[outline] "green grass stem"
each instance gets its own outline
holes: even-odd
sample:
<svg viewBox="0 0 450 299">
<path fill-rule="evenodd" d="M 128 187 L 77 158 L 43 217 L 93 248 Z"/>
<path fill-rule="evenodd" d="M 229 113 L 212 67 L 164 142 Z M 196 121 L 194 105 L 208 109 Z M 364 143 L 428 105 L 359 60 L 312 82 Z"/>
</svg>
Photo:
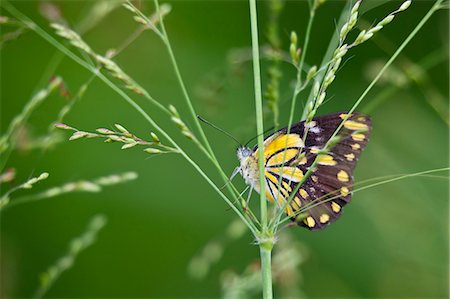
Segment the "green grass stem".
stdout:
<svg viewBox="0 0 450 299">
<path fill-rule="evenodd" d="M 265 179 L 263 143 L 263 134 L 264 130 L 263 123 L 262 98 L 260 63 L 259 51 L 258 30 L 257 13 L 256 0 L 249 0 L 251 30 L 252 50 L 253 70 L 254 82 L 255 100 L 258 148 L 259 148 L 258 155 L 259 176 L 260 184 L 260 202 L 261 224 L 262 228 L 260 240 L 259 240 L 261 264 L 262 285 L 263 299 L 269 299 L 273 298 L 271 267 L 271 253 L 273 246 L 273 239 L 268 233 L 268 219 L 267 202 L 265 192 Z"/>
</svg>

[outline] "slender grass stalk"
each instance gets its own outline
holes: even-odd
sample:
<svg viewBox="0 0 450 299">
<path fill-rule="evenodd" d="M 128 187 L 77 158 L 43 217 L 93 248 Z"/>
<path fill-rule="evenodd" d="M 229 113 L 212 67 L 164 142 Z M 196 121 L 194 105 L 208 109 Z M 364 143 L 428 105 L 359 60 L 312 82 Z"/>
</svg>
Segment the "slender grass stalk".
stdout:
<svg viewBox="0 0 450 299">
<path fill-rule="evenodd" d="M 352 193 L 353 193 L 368 189 L 382 185 L 401 180 L 409 178 L 422 176 L 426 176 L 432 173 L 448 171 L 450 170 L 450 167 L 441 168 L 412 173 L 401 175 L 395 175 L 394 177 L 388 176 L 386 177 L 392 177 L 387 179 L 360 187 L 353 190 Z M 342 195 L 337 195 L 330 197 L 326 198 L 331 194 L 327 194 L 317 199 L 309 204 L 305 206 L 294 215 L 295 216 L 322 204 L 340 197 Z M 280 224 L 290 220 L 290 217 L 286 217 L 280 220 Z M 436 178 L 448 179 L 450 177 L 440 176 Z M 366 181 L 374 180 L 380 178 L 374 178 Z M 325 197 L 326 199 L 320 200 Z"/>
<path fill-rule="evenodd" d="M 272 250 L 267 249 L 263 246 L 260 246 L 260 255 L 261 265 L 262 285 L 263 299 L 272 299 L 273 297 L 272 282 L 272 267 L 271 260 Z"/>
<path fill-rule="evenodd" d="M 430 173 L 441 172 L 450 170 L 449 166 L 444 168 L 435 169 L 413 173 L 398 175 L 393 175 L 378 177 L 370 179 L 354 184 L 353 183 L 353 187 L 361 185 L 364 186 L 356 188 L 351 192 L 353 193 L 392 182 L 408 178 L 421 176 L 422 177 L 427 177 L 445 179 L 449 179 L 450 177 L 442 176 L 438 176 L 430 175 Z M 319 205 L 340 197 L 340 195 L 335 195 L 339 192 L 336 190 L 322 196 L 318 198 L 304 206 L 297 212 L 300 214 L 315 207 Z M 372 181 L 376 181 L 379 180 L 381 181 L 365 185 L 364 184 Z M 283 220 L 284 222 L 290 218 L 288 217 Z M 329 196 L 334 196 L 331 198 L 326 198 Z"/>
<path fill-rule="evenodd" d="M 264 130 L 263 125 L 262 98 L 259 48 L 256 0 L 249 0 L 251 29 L 252 48 L 253 70 L 254 80 L 255 100 L 258 148 L 260 149 L 258 152 L 259 179 L 260 183 L 260 200 L 261 236 L 259 242 L 261 263 L 262 285 L 263 299 L 269 299 L 273 298 L 271 265 L 271 253 L 273 246 L 274 240 L 271 234 L 268 230 L 268 219 L 267 202 L 265 192 L 265 179 L 263 141 L 263 134 Z"/>
<path fill-rule="evenodd" d="M 258 27 L 257 20 L 256 1 L 254 0 L 250 0 L 251 35 L 252 41 L 253 67 L 254 80 L 255 102 L 257 133 L 258 148 L 263 149 L 264 135 L 262 105 L 262 100 L 261 77 L 259 57 Z M 260 191 L 261 220 L 262 228 L 265 229 L 267 225 L 267 205 L 265 193 L 266 192 Z M 264 154 L 261 149 L 258 153 L 259 175 L 261 190 L 265 190 L 264 167 Z"/>
<path fill-rule="evenodd" d="M 302 48 L 301 51 L 300 61 L 298 67 L 298 71 L 297 78 L 298 82 L 296 86 L 296 90 L 297 96 L 299 92 L 297 90 L 301 87 L 302 83 L 302 73 L 304 66 L 305 59 L 307 52 L 307 51 L 309 44 L 310 35 L 315 16 L 316 11 L 316 7 L 314 4 L 311 8 L 311 3 L 310 5 L 310 15 L 308 21 L 307 28 L 306 30 L 304 43 Z M 295 106 L 294 100 L 293 102 L 293 106 Z"/>
<path fill-rule="evenodd" d="M 197 117 L 197 114 L 195 110 L 191 100 L 185 84 L 178 66 L 178 64 L 165 27 L 163 18 L 159 11 L 159 0 L 154 0 L 155 6 L 159 15 L 159 21 L 163 38 L 163 40 L 169 54 L 171 62 L 175 72 L 176 76 L 184 97 L 190 113 L 193 121 L 209 153 L 213 157 L 215 157 L 214 153 L 207 138 L 201 125 Z"/>
<path fill-rule="evenodd" d="M 178 65 L 173 49 L 171 45 L 170 40 L 165 27 L 163 15 L 160 12 L 160 6 L 158 0 L 154 0 L 155 7 L 159 16 L 159 21 L 161 29 L 161 37 L 166 47 L 180 87 L 192 118 L 203 142 L 207 150 L 203 150 L 217 169 L 222 177 L 222 178 L 226 184 L 226 186 L 229 191 L 238 203 L 240 203 L 238 195 L 239 194 L 238 190 L 234 186 L 234 185 L 228 182 L 228 178 L 214 153 L 201 125 L 198 119 L 197 114 L 193 105 L 185 84 Z M 250 215 L 253 219 L 257 219 L 254 215 Z M 200 143 L 199 146 L 202 150 L 203 147 Z"/>
<path fill-rule="evenodd" d="M 292 126 L 293 120 L 295 113 L 296 102 L 299 94 L 306 86 L 302 87 L 302 72 L 304 67 L 304 63 L 307 51 L 309 44 L 310 35 L 316 12 L 316 6 L 310 6 L 310 14 L 305 35 L 305 39 L 301 50 L 302 52 L 300 57 L 300 61 L 298 65 L 297 77 L 297 81 L 295 87 L 291 101 L 291 105 L 290 110 L 288 124 L 287 128 L 288 128 L 287 134 L 289 134 L 291 126 Z"/>
</svg>

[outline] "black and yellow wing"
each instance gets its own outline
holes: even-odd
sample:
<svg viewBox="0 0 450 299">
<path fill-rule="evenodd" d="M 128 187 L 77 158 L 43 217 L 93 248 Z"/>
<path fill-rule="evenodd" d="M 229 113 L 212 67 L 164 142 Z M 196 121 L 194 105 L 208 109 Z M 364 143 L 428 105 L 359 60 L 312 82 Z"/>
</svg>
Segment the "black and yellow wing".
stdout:
<svg viewBox="0 0 450 299">
<path fill-rule="evenodd" d="M 337 134 L 339 140 L 327 154 L 319 153 L 347 115 L 346 113 L 334 113 L 315 118 L 305 126 L 305 122 L 300 122 L 292 126 L 287 135 L 287 128 L 281 129 L 265 139 L 264 144 L 266 194 L 270 201 L 276 201 L 280 207 L 286 207 L 285 211 L 289 217 L 299 225 L 312 230 L 320 230 L 336 220 L 341 215 L 343 207 L 351 200 L 353 185 L 353 178 L 352 174 L 361 153 L 368 141 L 372 127 L 370 117 L 360 113 L 354 113 L 349 116 Z M 285 204 L 319 154 L 318 161 L 315 169 L 298 190 L 287 208 Z M 278 184 L 281 176 L 281 185 Z M 254 149 L 256 156 L 258 150 Z"/>
</svg>

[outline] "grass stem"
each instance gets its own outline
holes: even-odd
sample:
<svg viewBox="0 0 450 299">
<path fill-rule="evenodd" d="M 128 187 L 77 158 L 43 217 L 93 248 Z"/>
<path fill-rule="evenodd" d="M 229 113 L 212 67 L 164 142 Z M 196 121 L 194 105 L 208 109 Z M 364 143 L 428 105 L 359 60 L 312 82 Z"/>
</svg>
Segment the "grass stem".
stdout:
<svg viewBox="0 0 450 299">
<path fill-rule="evenodd" d="M 273 297 L 272 283 L 271 262 L 271 249 L 269 250 L 266 249 L 262 246 L 260 246 L 260 251 L 262 282 L 262 286 L 263 298 L 266 299 L 272 299 Z"/>
<path fill-rule="evenodd" d="M 270 235 L 268 231 L 268 219 L 267 202 L 265 192 L 264 158 L 263 145 L 263 134 L 264 130 L 263 125 L 262 99 L 261 78 L 259 52 L 258 29 L 256 0 L 249 0 L 251 29 L 252 49 L 253 70 L 254 80 L 256 118 L 258 142 L 258 158 L 260 189 L 260 202 L 261 224 L 261 239 L 259 240 L 261 264 L 262 285 L 263 297 L 265 299 L 273 299 L 271 267 L 271 253 L 273 245 L 273 238 L 270 238 Z"/>
</svg>

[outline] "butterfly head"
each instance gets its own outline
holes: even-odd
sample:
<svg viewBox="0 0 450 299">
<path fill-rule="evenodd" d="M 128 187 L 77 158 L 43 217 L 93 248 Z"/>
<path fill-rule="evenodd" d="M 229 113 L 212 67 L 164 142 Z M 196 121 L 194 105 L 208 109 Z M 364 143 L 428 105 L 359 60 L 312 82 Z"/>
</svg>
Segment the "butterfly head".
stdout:
<svg viewBox="0 0 450 299">
<path fill-rule="evenodd" d="M 237 150 L 237 156 L 239 160 L 241 162 L 247 158 L 252 155 L 253 151 L 253 150 L 249 148 L 244 146 L 240 146 Z"/>
<path fill-rule="evenodd" d="M 239 171 L 246 183 L 259 192 L 259 183 L 258 164 L 256 156 L 255 158 L 254 150 L 244 146 L 242 146 L 237 149 L 237 156 L 240 162 Z"/>
</svg>

